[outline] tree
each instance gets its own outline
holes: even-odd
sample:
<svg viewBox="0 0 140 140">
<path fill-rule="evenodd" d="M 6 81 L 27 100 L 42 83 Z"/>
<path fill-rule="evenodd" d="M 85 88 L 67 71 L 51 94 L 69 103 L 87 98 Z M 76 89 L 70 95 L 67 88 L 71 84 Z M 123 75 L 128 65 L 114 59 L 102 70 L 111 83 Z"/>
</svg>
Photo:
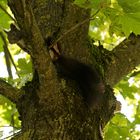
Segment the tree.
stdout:
<svg viewBox="0 0 140 140">
<path fill-rule="evenodd" d="M 24 51 L 29 54 L 32 64 L 32 80 L 26 82 L 24 86 L 20 87 L 14 87 L 14 81 L 9 83 L 3 80 L 0 80 L 0 93 L 14 103 L 15 103 L 20 116 L 22 131 L 12 139 L 37 139 L 41 140 L 52 139 L 61 139 L 68 140 L 79 139 L 83 140 L 88 139 L 98 140 L 103 139 L 101 132 L 109 120 L 113 117 L 115 109 L 118 104 L 113 92 L 112 87 L 119 82 L 122 78 L 124 76 L 131 72 L 140 62 L 139 58 L 140 56 L 139 52 L 140 50 L 139 42 L 140 38 L 138 34 L 140 33 L 139 24 L 139 4 L 138 0 L 135 0 L 133 4 L 128 0 L 122 2 L 119 0 L 112 3 L 108 0 L 103 1 L 101 0 L 92 1 L 82 0 L 31 0 L 8 0 L 8 4 L 14 16 L 14 19 L 2 6 L 1 8 L 14 20 L 14 24 L 10 24 L 10 31 L 5 31 L 11 44 L 15 43 Z M 65 77 L 60 77 L 53 63 L 48 50 L 58 44 L 61 49 L 61 55 L 71 58 L 91 67 L 96 67 L 105 84 L 105 91 L 103 95 L 103 101 L 99 104 L 97 108 L 88 108 L 80 94 L 81 90 L 76 81 Z M 100 29 L 107 21 L 110 36 L 115 34 L 122 37 L 126 37 L 123 41 L 112 50 L 110 51 L 103 47 L 104 43 L 97 32 L 90 32 L 97 28 Z M 24 65 L 29 64 L 21 59 L 16 67 L 7 47 L 7 42 L 5 38 L 5 33 L 1 31 L 1 37 L 3 42 L 3 46 L 6 58 L 7 69 L 9 74 L 10 79 L 12 79 L 11 65 L 10 60 L 17 70 L 18 71 L 17 67 L 20 66 L 24 69 Z M 96 47 L 97 40 L 101 41 Z M 89 25 L 91 29 L 89 33 Z M 89 36 L 90 33 L 91 38 Z"/>
</svg>

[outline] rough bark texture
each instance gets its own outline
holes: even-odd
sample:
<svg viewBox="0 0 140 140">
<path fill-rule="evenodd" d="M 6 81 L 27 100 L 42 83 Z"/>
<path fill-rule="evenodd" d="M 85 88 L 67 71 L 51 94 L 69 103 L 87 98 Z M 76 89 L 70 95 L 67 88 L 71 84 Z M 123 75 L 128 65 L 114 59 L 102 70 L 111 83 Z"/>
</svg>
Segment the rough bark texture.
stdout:
<svg viewBox="0 0 140 140">
<path fill-rule="evenodd" d="M 135 66 L 139 64 L 138 55 L 137 51 L 139 51 L 139 37 L 131 36 L 111 52 L 105 50 L 103 54 L 100 48 L 95 48 L 94 56 L 92 56 L 88 47 L 88 31 L 90 14 L 90 10 L 87 10 L 80 8 L 73 4 L 73 0 L 8 0 L 8 3 L 17 21 L 18 28 L 11 24 L 11 30 L 8 34 L 9 41 L 12 43 L 16 43 L 25 51 L 30 54 L 32 59 L 34 74 L 33 80 L 25 85 L 20 92 L 16 89 L 12 88 L 10 89 L 13 91 L 11 95 L 7 96 L 7 90 L 3 90 L 4 94 L 2 94 L 10 99 L 14 100 L 13 92 L 15 91 L 16 95 L 15 100 L 22 124 L 22 129 L 21 133 L 13 138 L 15 140 L 56 140 L 54 139 L 63 140 L 102 140 L 101 131 L 113 115 L 116 104 L 116 100 L 110 87 L 111 86 L 106 86 L 104 95 L 104 100 L 98 109 L 92 109 L 86 106 L 79 94 L 80 91 L 75 82 L 69 79 L 65 79 L 58 77 L 56 70 L 52 62 L 46 47 L 49 47 L 46 42 L 50 41 L 51 46 L 57 42 L 61 47 L 61 53 L 66 56 L 75 59 L 92 67 L 96 65 L 97 69 L 100 64 L 104 72 L 104 79 L 105 83 L 112 85 L 116 84 L 122 77 L 132 70 Z M 2 83 L 1 83 L 0 89 L 6 89 L 5 86 L 10 87 Z M 18 93 L 22 93 L 20 97 Z M 130 54 L 128 59 L 128 53 Z"/>
<path fill-rule="evenodd" d="M 108 63 L 107 68 L 105 74 L 107 84 L 108 83 L 112 86 L 116 84 L 118 82 L 126 75 L 131 72 L 134 68 L 140 64 L 140 46 L 140 36 L 136 36 L 133 34 L 131 34 L 128 39 L 126 39 L 121 43 L 111 52 L 112 56 L 110 63 Z"/>
</svg>

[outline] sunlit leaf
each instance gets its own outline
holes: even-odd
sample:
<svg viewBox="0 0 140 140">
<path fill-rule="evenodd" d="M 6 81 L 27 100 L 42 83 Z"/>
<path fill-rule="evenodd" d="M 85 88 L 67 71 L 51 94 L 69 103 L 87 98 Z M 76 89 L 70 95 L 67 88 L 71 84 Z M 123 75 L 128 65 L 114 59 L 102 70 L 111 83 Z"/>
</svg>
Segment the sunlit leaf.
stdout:
<svg viewBox="0 0 140 140">
<path fill-rule="evenodd" d="M 18 68 L 20 69 L 19 74 L 27 74 L 32 72 L 32 66 L 31 61 L 27 62 L 27 60 L 23 58 L 20 58 L 18 61 Z"/>
<path fill-rule="evenodd" d="M 138 0 L 132 0 L 134 1 L 128 0 L 117 0 L 119 5 L 120 5 L 125 13 L 133 13 L 140 12 L 140 7 L 139 9 L 140 5 L 140 1 Z"/>
</svg>

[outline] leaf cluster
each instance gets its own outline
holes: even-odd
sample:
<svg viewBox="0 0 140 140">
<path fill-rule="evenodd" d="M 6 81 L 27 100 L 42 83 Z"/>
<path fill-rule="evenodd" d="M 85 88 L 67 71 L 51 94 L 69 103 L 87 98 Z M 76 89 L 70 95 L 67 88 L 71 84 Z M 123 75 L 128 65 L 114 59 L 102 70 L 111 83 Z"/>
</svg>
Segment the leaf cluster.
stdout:
<svg viewBox="0 0 140 140">
<path fill-rule="evenodd" d="M 105 43 L 110 47 L 118 44 L 115 43 L 119 40 L 120 40 L 121 42 L 120 37 L 128 37 L 132 32 L 137 35 L 140 34 L 140 7 L 139 9 L 140 5 L 139 0 L 134 0 L 133 2 L 130 0 L 105 0 L 75 0 L 75 2 L 74 3 L 83 8 L 90 8 L 91 10 L 91 14 L 92 16 L 95 12 L 95 11 L 99 10 L 98 14 L 96 14 L 96 17 L 92 20 L 91 21 L 89 33 L 95 40 L 99 40 L 103 43 Z"/>
</svg>

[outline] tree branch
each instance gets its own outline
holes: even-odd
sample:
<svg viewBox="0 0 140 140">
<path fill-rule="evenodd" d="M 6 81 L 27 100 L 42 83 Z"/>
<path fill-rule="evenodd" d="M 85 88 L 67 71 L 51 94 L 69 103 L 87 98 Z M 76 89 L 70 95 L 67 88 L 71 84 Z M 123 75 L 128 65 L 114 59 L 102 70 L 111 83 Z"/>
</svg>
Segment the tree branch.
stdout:
<svg viewBox="0 0 140 140">
<path fill-rule="evenodd" d="M 51 48 L 52 47 L 61 40 L 67 35 L 71 32 L 83 25 L 91 20 L 94 20 L 96 15 L 99 13 L 100 9 L 98 9 L 92 16 L 87 18 L 88 19 L 85 19 L 79 23 L 77 23 L 77 24 L 73 26 L 65 32 L 63 33 L 62 34 L 55 42 L 52 43 L 54 44 L 50 44 L 52 45 L 48 47 Z"/>
<path fill-rule="evenodd" d="M 0 80 L 0 94 L 7 98 L 14 103 L 16 103 L 21 96 L 24 95 L 24 91 L 11 86 L 11 85 L 1 79 Z"/>
<path fill-rule="evenodd" d="M 29 52 L 33 61 L 33 64 L 34 70 L 35 68 L 39 75 L 44 75 L 49 67 L 50 63 L 48 62 L 51 61 L 49 54 L 46 49 L 44 39 L 36 22 L 30 1 L 20 0 L 16 1 L 12 0 L 9 0 L 8 3 L 11 9 L 15 16 L 15 17 L 19 17 L 17 19 L 18 27 L 19 25 L 19 30 L 16 30 L 14 26 L 12 26 L 14 30 L 12 31 L 16 31 L 17 37 L 21 32 L 22 37 L 18 38 L 19 39 L 14 39 L 14 41 L 11 39 L 15 44 L 15 40 L 17 40 L 17 44 L 23 37 L 24 43 L 22 44 L 26 44 L 25 47 L 22 47 L 23 50 L 27 49 L 26 53 L 27 52 Z M 11 36 L 11 34 L 8 35 Z M 45 64 L 45 68 L 44 66 Z"/>
<path fill-rule="evenodd" d="M 116 84 L 121 80 L 123 76 L 125 76 L 131 72 L 134 68 L 140 64 L 140 36 L 136 36 L 133 34 L 131 34 L 128 39 L 126 39 L 115 48 L 112 52 L 113 57 L 112 58 L 111 62 L 106 66 L 108 68 L 105 71 L 105 78 L 108 84 L 112 85 L 112 86 Z"/>
<path fill-rule="evenodd" d="M 12 19 L 10 20 L 13 20 L 16 24 L 16 21 L 8 12 L 0 3 L 0 9 Z"/>
<path fill-rule="evenodd" d="M 40 84 L 40 88 L 41 94 L 46 94 L 46 90 L 50 90 L 50 82 L 51 80 L 54 84 L 55 83 L 54 81 L 56 73 L 54 66 L 52 65 L 52 61 L 48 52 L 45 45 L 45 40 L 37 23 L 32 7 L 32 3 L 31 1 L 23 0 L 16 0 L 18 1 L 12 0 L 8 0 L 8 5 L 9 5 L 17 20 L 17 23 L 19 27 L 19 30 L 18 30 L 14 28 L 16 27 L 12 26 L 14 30 L 17 35 L 16 36 L 13 40 L 11 39 L 12 42 L 18 41 L 16 42 L 19 43 L 23 40 L 21 44 L 23 44 L 24 45 L 20 45 L 24 50 L 30 54 L 32 59 L 34 72 L 35 72 L 34 76 L 37 75 Z M 22 35 L 18 38 L 18 34 Z M 42 99 L 44 96 L 45 95 L 41 95 Z M 52 89 L 54 88 L 53 86 Z"/>
<path fill-rule="evenodd" d="M 13 0 L 9 0 L 8 3 L 11 9 L 15 16 L 16 17 L 18 17 L 17 21 L 19 28 L 19 30 L 16 30 L 16 28 L 12 26 L 13 27 L 13 31 L 16 31 L 17 37 L 20 31 L 22 35 L 19 39 L 16 40 L 18 41 L 22 39 L 23 38 L 25 42 L 26 46 L 26 48 L 28 47 L 28 51 L 29 51 L 32 58 L 35 58 L 36 56 L 34 55 L 37 55 L 37 58 L 35 63 L 39 65 L 40 65 L 43 59 L 46 58 L 50 58 L 48 53 L 47 52 L 45 47 L 44 46 L 45 44 L 44 39 L 37 24 L 32 8 L 31 2 L 30 1 L 22 0 L 15 1 Z M 37 67 L 37 69 L 41 71 L 41 67 Z M 43 64 L 47 66 L 48 62 L 47 62 Z M 43 57 L 42 60 L 38 58 Z M 43 74 L 46 70 L 46 68 L 44 72 L 43 70 Z M 28 46 L 29 44 L 31 46 Z M 15 44 L 15 41 L 14 42 Z"/>
<path fill-rule="evenodd" d="M 10 58 L 9 54 L 10 54 L 8 49 L 8 45 L 5 37 L 3 33 L 1 32 L 0 31 L 0 36 L 4 44 L 3 43 L 4 55 L 5 53 L 4 57 L 5 55 L 5 60 L 8 74 L 11 79 L 13 78 L 11 66 Z"/>
<path fill-rule="evenodd" d="M 18 70 L 15 64 L 11 54 L 8 48 L 8 44 L 3 32 L 0 32 L 0 35 L 2 39 L 4 44 L 3 47 L 5 55 L 5 59 L 8 73 L 10 78 L 13 78 L 11 66 L 11 62 L 12 63 L 17 73 L 18 77 L 20 77 L 19 73 L 18 75 Z"/>
</svg>

